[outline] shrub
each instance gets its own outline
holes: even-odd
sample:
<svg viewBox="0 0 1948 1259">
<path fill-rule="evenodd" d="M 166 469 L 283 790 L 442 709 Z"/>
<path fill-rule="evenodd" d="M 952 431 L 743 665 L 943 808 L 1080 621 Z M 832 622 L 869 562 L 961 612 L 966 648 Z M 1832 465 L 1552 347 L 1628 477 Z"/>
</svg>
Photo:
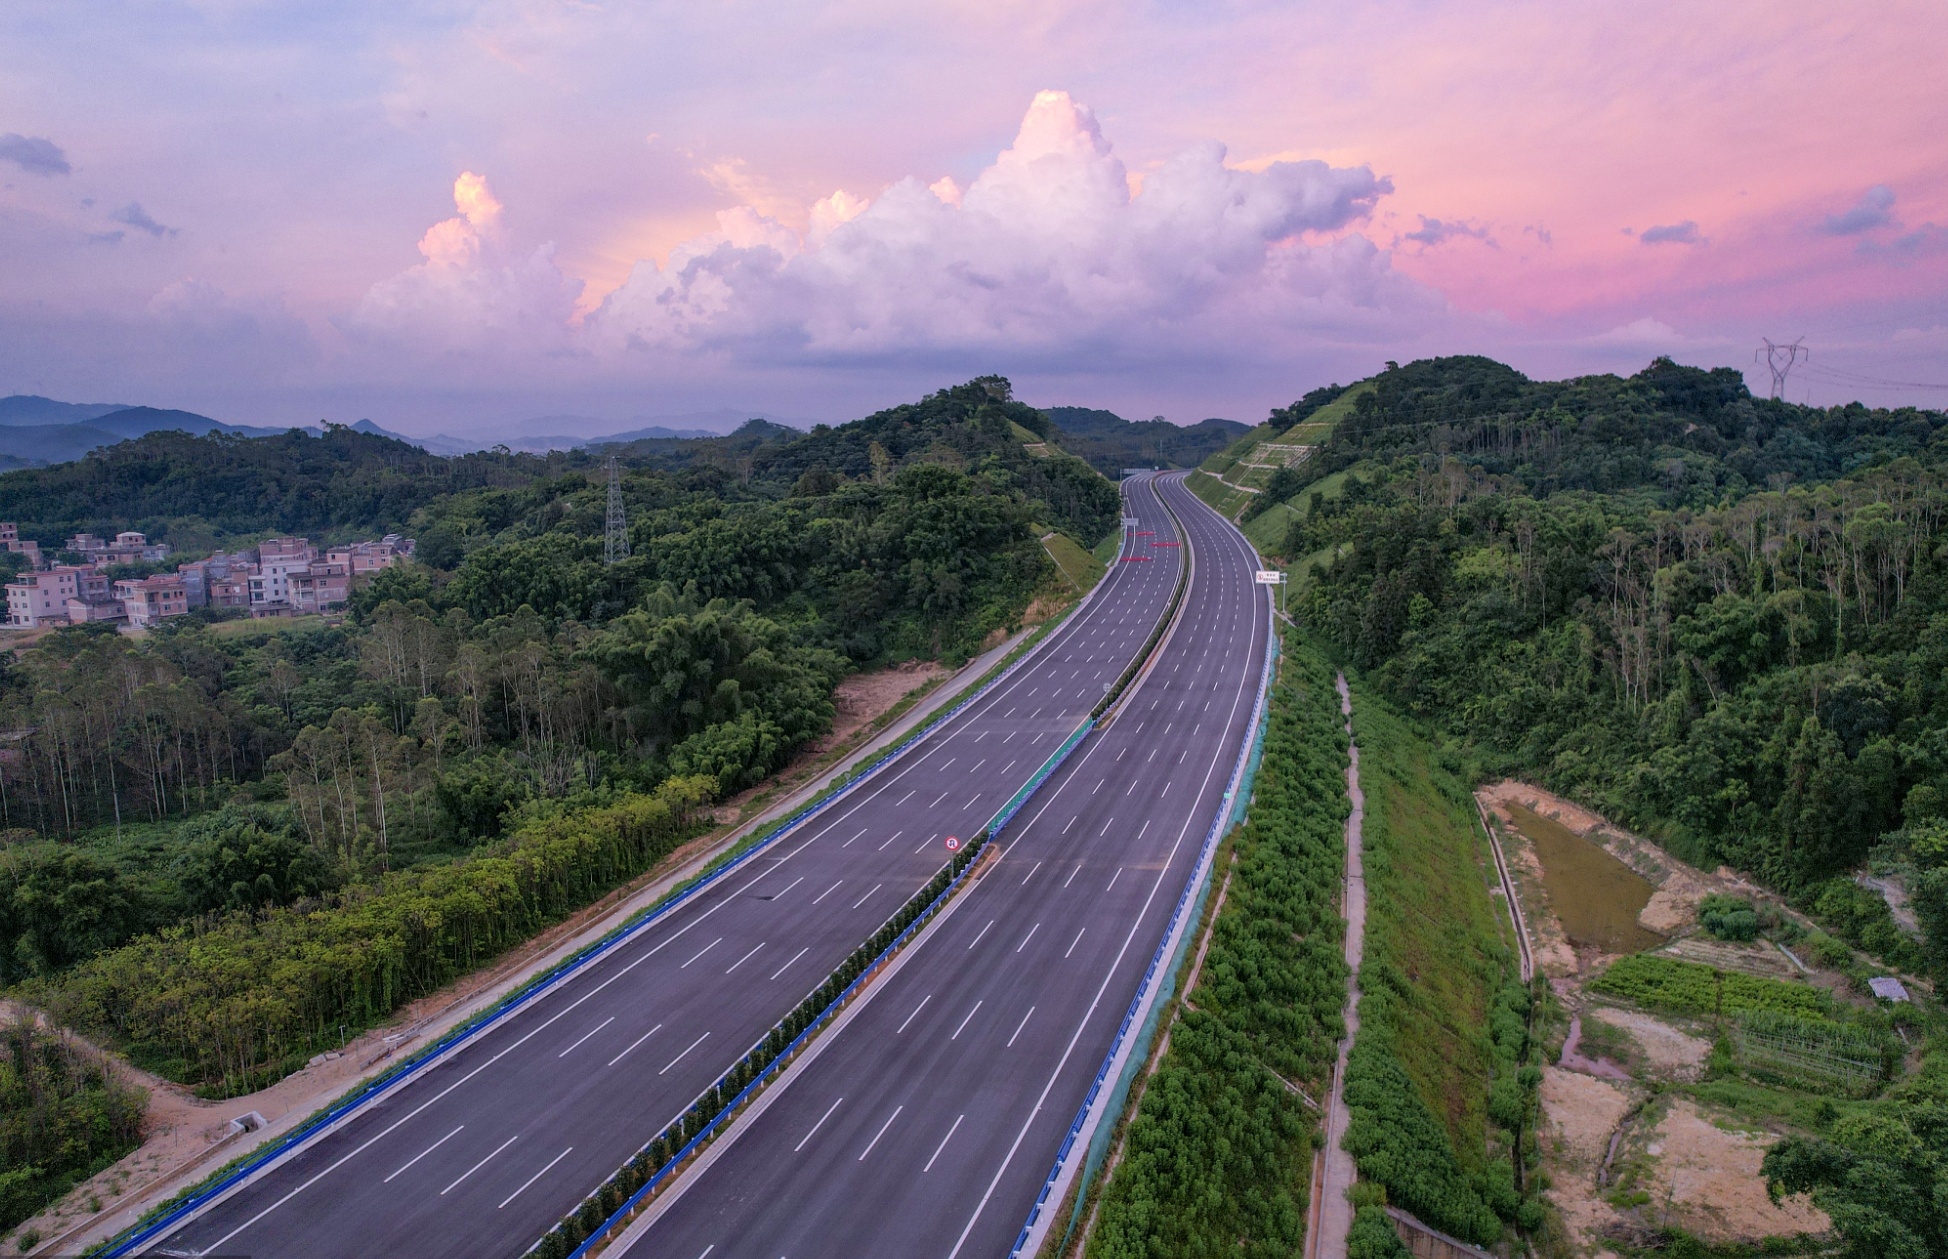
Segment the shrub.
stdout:
<svg viewBox="0 0 1948 1259">
<path fill-rule="evenodd" d="M 1749 902 L 1741 898 L 1723 894 L 1709 894 L 1700 903 L 1698 917 L 1700 925 L 1708 934 L 1722 940 L 1743 942 L 1754 940 L 1758 933 L 1760 924 L 1758 915 Z"/>
</svg>

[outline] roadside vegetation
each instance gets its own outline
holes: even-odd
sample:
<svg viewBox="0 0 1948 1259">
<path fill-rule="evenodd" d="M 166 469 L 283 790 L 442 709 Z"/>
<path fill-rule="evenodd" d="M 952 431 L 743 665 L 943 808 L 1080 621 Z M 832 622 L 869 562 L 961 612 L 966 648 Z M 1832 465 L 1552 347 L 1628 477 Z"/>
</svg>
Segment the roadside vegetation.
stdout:
<svg viewBox="0 0 1948 1259">
<path fill-rule="evenodd" d="M 145 1100 L 143 1093 L 126 1085 L 62 1036 L 39 1028 L 30 1017 L 16 1016 L 0 1026 L 0 1235 L 41 1210 L 49 1202 L 135 1148 L 140 1137 Z"/>
<path fill-rule="evenodd" d="M 1125 1136 L 1122 1156 L 1101 1196 L 1100 1211 L 1085 1253 L 1089 1259 L 1293 1255 L 1305 1240 L 1308 1170 L 1319 1132 L 1318 1116 L 1300 1094 L 1320 1102 L 1329 1084 L 1341 1032 L 1345 973 L 1336 897 L 1343 863 L 1346 745 L 1330 668 L 1297 635 L 1289 633 L 1270 713 L 1249 821 L 1233 836 L 1229 886 L 1200 971 Z"/>
</svg>

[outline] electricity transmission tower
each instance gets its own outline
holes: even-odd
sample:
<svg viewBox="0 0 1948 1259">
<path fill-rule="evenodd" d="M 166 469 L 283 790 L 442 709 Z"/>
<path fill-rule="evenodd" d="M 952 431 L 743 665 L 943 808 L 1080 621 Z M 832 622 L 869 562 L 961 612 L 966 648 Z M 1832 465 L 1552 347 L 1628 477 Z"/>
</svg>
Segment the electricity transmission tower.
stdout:
<svg viewBox="0 0 1948 1259">
<path fill-rule="evenodd" d="M 1772 384 L 1770 396 L 1775 399 L 1783 398 L 1788 373 L 1803 358 L 1810 358 L 1810 350 L 1803 345 L 1804 337 L 1789 344 L 1778 344 L 1767 338 L 1762 338 L 1763 348 L 1755 352 L 1755 362 L 1764 359 L 1770 371 Z"/>
<path fill-rule="evenodd" d="M 622 496 L 617 459 L 612 455 L 609 464 L 605 545 L 605 563 L 612 565 L 630 556 L 626 512 Z"/>
</svg>

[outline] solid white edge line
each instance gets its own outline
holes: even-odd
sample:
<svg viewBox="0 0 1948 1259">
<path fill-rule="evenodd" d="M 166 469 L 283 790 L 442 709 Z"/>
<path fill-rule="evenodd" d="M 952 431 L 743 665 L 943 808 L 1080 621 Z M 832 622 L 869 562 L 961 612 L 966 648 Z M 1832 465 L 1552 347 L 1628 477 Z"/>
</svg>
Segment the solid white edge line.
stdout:
<svg viewBox="0 0 1948 1259">
<path fill-rule="evenodd" d="M 954 735 L 947 734 L 944 723 L 939 734 L 946 734 L 939 745 L 904 765 L 873 790 L 865 793 L 850 807 L 813 830 L 810 836 L 790 852 L 778 857 L 771 866 L 705 910 L 689 923 L 624 966 L 573 1002 L 460 1078 L 339 1158 L 230 1232 L 202 1253 L 207 1255 L 231 1240 L 391 1132 L 418 1115 L 562 1017 L 622 977 L 719 909 L 732 902 L 836 825 L 850 817 L 868 802 L 877 798 L 946 745 Z M 1079 633 L 1086 623 L 1110 603 L 1107 597 L 1111 581 L 1119 578 L 1122 570 L 1119 565 L 1095 588 L 1088 593 L 1075 611 L 1082 613 L 1067 620 L 1049 637 L 1030 647 L 1012 668 L 1019 669 L 1019 674 L 1007 687 L 995 692 L 989 706 L 997 706 L 1007 693 L 1030 677 L 1034 670 L 1022 667 L 1048 647 L 1072 633 Z M 339 1132 L 367 1112 L 362 1109 L 349 1114 L 269 1160 L 254 1173 L 205 1203 L 176 1223 L 167 1233 L 159 1234 L 149 1241 L 156 1242 L 189 1226 L 232 1197 L 246 1185 L 256 1183 L 258 1178 L 284 1166 L 301 1151 Z M 416 1072 L 427 1072 L 447 1058 L 448 1054 L 464 1052 L 483 1043 L 477 1040 L 461 1044 L 422 1060 L 411 1069 Z M 583 976 L 578 974 L 565 977 L 563 986 L 543 994 L 542 1000 L 568 993 L 566 983 Z M 541 1005 L 538 1001 L 514 1012 L 504 1026 L 513 1027 L 513 1018 L 523 1013 L 539 1012 Z M 774 979 L 793 963 L 789 962 L 774 975 Z M 619 951 L 611 956 L 618 961 L 622 955 Z M 944 913 L 936 922 L 936 927 L 945 917 Z M 964 715 L 971 719 L 974 714 L 970 711 Z M 803 957 L 804 949 L 793 960 Z M 789 886 L 795 887 L 802 877 Z"/>
<path fill-rule="evenodd" d="M 974 1210 L 947 1259 L 957 1259 L 982 1214 L 1054 1087 L 1135 937 L 1136 932 L 1162 885 L 1163 880 L 1196 817 L 1196 812 L 1187 815 L 1185 824 L 1157 876 L 1143 906 L 1132 921 L 1132 926 L 1089 1007 L 1080 1020 L 1061 1059 L 996 1172 L 981 1200 Z M 1202 797 L 1221 761 L 1215 759 L 1194 799 Z M 1233 706 L 1233 718 L 1246 688 L 1253 684 L 1248 677 L 1242 685 Z M 1253 640 L 1257 639 L 1257 629 L 1254 623 Z"/>
</svg>

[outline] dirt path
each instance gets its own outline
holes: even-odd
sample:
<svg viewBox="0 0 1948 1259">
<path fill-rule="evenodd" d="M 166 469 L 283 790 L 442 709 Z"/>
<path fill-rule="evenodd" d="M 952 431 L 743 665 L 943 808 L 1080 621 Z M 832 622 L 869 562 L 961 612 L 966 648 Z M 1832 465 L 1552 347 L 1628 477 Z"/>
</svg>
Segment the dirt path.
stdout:
<svg viewBox="0 0 1948 1259">
<path fill-rule="evenodd" d="M 1359 748 L 1349 741 L 1350 762 L 1347 771 L 1347 792 L 1352 805 L 1346 826 L 1346 863 L 1344 879 L 1345 959 L 1348 969 L 1344 1014 L 1346 1033 L 1340 1044 L 1326 1110 L 1326 1140 L 1323 1152 L 1315 1159 L 1314 1189 L 1307 1252 L 1308 1259 L 1333 1259 L 1345 1255 L 1354 1212 L 1347 1195 L 1357 1174 L 1353 1158 L 1341 1145 L 1348 1124 L 1342 1091 L 1349 1053 L 1358 1030 L 1358 974 L 1363 954 L 1363 934 L 1366 904 L 1362 857 L 1363 794 L 1359 781 Z M 1352 733 L 1350 692 L 1343 673 L 1335 678 L 1349 739 Z"/>
</svg>

